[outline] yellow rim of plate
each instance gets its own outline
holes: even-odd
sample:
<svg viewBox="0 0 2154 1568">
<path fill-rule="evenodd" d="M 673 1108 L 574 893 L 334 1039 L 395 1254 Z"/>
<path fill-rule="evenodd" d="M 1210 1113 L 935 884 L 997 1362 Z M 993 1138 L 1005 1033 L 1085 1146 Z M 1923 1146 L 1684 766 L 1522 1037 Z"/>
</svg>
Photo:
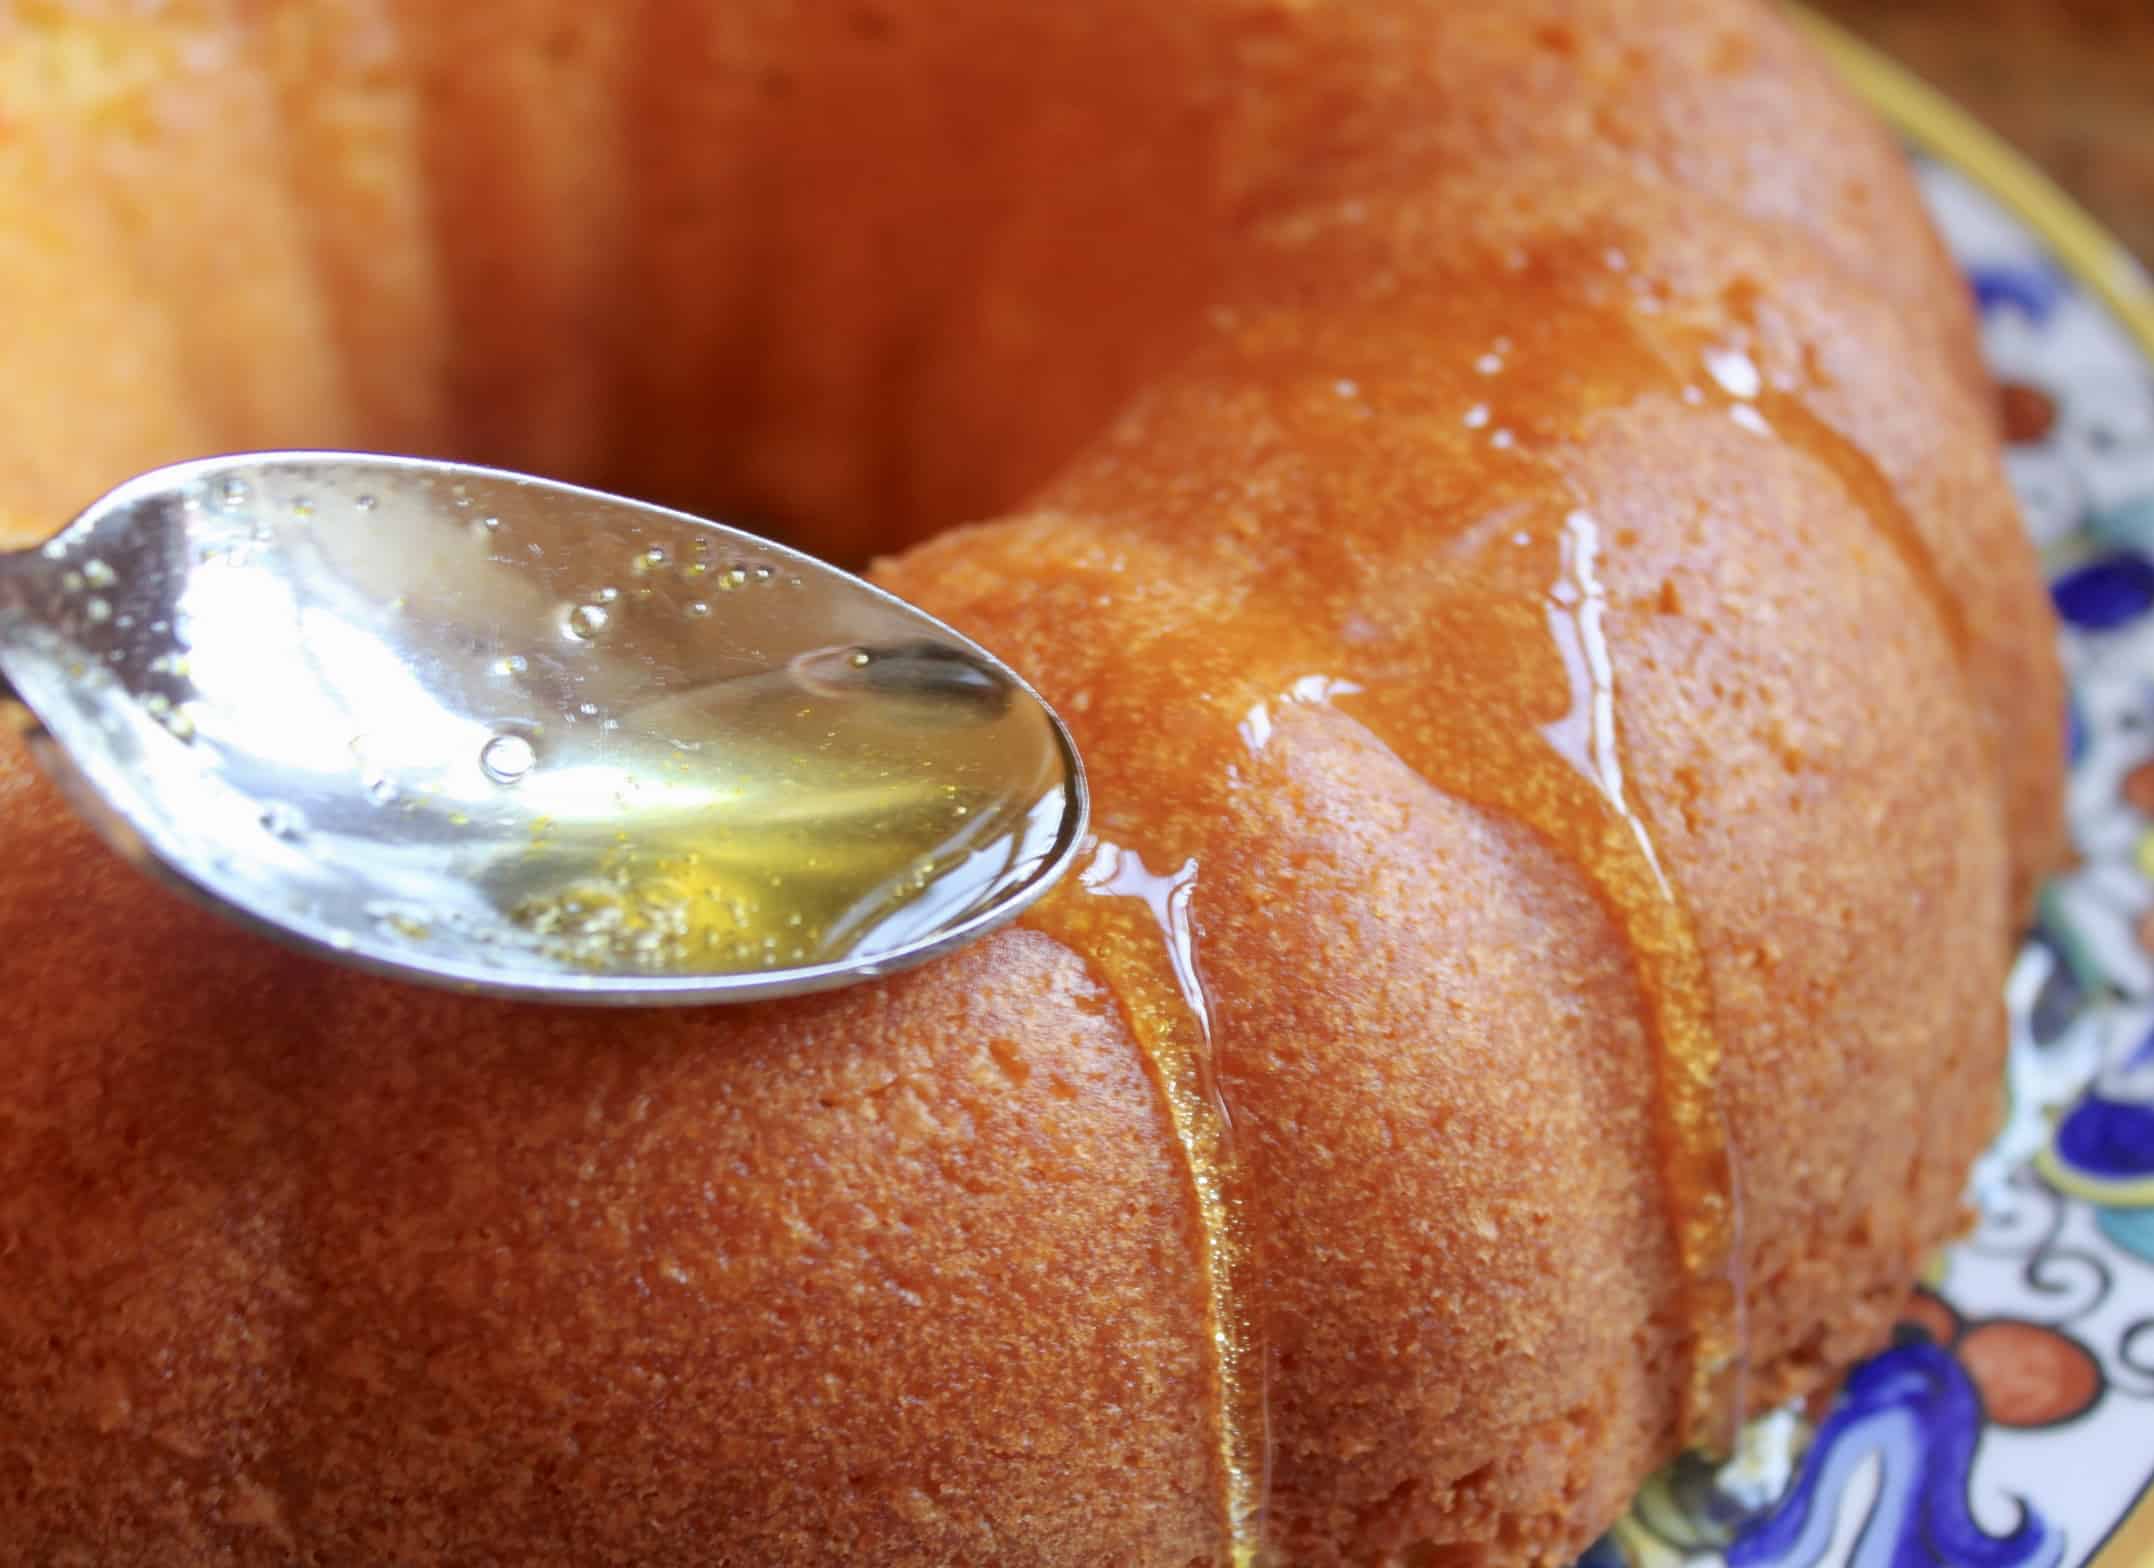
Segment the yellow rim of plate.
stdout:
<svg viewBox="0 0 2154 1568">
<path fill-rule="evenodd" d="M 1819 47 L 1863 99 L 1904 137 L 1970 177 L 2048 243 L 2069 271 L 2114 313 L 2154 363 L 2154 283 L 2135 258 L 2079 205 L 2018 152 L 1935 89 L 1832 22 L 1800 6 L 1790 6 L 1791 19 Z"/>
<path fill-rule="evenodd" d="M 1971 178 L 2047 243 L 2071 274 L 2108 307 L 2154 366 L 2154 284 L 2133 256 L 2079 205 L 2018 152 L 1935 89 L 1832 22 L 1799 6 L 1790 6 L 1791 16 L 1867 103 L 1905 138 Z M 2154 1484 L 2149 1484 L 2109 1533 L 2087 1568 L 2154 1568 Z"/>
<path fill-rule="evenodd" d="M 2090 1562 L 2089 1568 L 2143 1568 L 2154 1563 L 2154 1489 L 2143 1495 L 2132 1512 L 2115 1527 L 2099 1557 Z"/>
</svg>

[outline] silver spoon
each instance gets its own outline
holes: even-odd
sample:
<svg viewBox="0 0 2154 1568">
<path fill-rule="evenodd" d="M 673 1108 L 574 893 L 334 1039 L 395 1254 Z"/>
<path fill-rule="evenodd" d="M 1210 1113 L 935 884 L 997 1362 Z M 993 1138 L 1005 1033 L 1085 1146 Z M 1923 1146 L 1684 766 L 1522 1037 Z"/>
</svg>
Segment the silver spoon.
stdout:
<svg viewBox="0 0 2154 1568">
<path fill-rule="evenodd" d="M 467 990 L 544 1000 L 631 1005 L 731 1001 L 832 988 L 940 956 L 1015 916 L 1066 871 L 1086 827 L 1085 777 L 1067 730 L 1023 680 L 973 642 L 864 581 L 766 540 L 669 510 L 521 475 L 436 461 L 335 453 L 274 453 L 213 458 L 157 470 L 119 486 L 41 548 L 0 558 L 0 673 L 41 763 L 118 852 L 257 930 L 365 969 Z"/>
</svg>

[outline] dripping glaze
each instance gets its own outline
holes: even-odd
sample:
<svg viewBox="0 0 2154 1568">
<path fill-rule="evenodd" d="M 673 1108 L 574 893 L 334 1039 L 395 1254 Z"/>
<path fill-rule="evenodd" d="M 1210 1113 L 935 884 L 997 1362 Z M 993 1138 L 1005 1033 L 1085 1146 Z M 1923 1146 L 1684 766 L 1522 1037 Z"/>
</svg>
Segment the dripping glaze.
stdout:
<svg viewBox="0 0 2154 1568">
<path fill-rule="evenodd" d="M 1254 1258 L 1247 1211 L 1246 1179 L 1215 1064 L 1212 1013 L 1198 963 L 1192 905 L 1199 877 L 1198 862 L 1188 857 L 1172 872 L 1154 871 L 1135 849 L 1095 837 L 1080 873 L 1023 919 L 1079 953 L 1116 1002 L 1162 1098 L 1194 1194 L 1215 1386 L 1217 1443 L 1228 1558 L 1232 1568 L 1254 1568 L 1263 1553 L 1263 1519 L 1271 1466 L 1266 1357 L 1248 1277 Z"/>
</svg>

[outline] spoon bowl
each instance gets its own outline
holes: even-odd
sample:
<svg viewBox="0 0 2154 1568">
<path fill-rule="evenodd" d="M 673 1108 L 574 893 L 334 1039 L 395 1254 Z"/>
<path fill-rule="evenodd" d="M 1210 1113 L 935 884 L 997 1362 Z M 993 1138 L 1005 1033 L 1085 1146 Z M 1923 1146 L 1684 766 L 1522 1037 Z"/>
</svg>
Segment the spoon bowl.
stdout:
<svg viewBox="0 0 2154 1568">
<path fill-rule="evenodd" d="M 212 458 L 157 470 L 121 485 L 39 549 L 0 559 L 0 670 L 38 759 L 108 842 L 129 859 L 258 930 L 343 962 L 400 977 L 504 996 L 625 1006 L 746 1000 L 831 988 L 935 958 L 1012 918 L 1066 872 L 1086 826 L 1084 773 L 1067 730 L 1024 681 L 971 640 L 861 579 L 747 533 L 575 486 L 462 464 L 342 453 L 275 453 Z"/>
</svg>

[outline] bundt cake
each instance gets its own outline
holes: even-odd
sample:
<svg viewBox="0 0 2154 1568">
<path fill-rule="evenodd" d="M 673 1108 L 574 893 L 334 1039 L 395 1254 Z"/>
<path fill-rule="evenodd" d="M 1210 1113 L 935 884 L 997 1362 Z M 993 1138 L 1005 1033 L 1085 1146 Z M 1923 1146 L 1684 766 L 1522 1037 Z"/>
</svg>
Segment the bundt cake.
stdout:
<svg viewBox="0 0 2154 1568">
<path fill-rule="evenodd" d="M 1962 1179 L 1997 1110 L 2007 936 L 2057 841 L 2061 706 L 2044 605 L 1996 456 L 1967 305 L 1891 147 L 1767 8 L 1742 0 L 665 0 L 14 0 L 0 18 L 0 524 L 29 543 L 130 471 L 219 448 L 338 444 L 465 456 L 596 482 L 765 527 L 852 562 L 1005 655 L 1071 723 L 1092 771 L 1097 838 L 1077 875 L 1020 925 L 893 981 L 778 1006 L 624 1015 L 494 1004 L 390 983 L 287 954 L 176 901 L 102 850 L 13 746 L 0 759 L 0 988 L 0 1563 L 193 1564 L 1559 1564 L 1610 1521 L 1651 1466 L 1773 1402 L 1816 1390 L 1881 1338 L 1921 1259 L 1959 1224 Z"/>
</svg>

